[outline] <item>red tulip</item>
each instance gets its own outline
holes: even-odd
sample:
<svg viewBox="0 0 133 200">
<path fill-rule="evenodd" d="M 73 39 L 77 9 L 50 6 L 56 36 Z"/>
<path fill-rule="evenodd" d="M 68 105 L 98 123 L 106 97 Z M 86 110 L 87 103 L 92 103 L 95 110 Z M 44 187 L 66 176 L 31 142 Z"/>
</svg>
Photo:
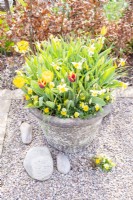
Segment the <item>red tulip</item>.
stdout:
<svg viewBox="0 0 133 200">
<path fill-rule="evenodd" d="M 71 72 L 68 76 L 69 81 L 71 82 L 75 82 L 76 80 L 76 74 L 73 72 Z"/>
<path fill-rule="evenodd" d="M 45 81 L 42 79 L 41 78 L 38 82 L 38 84 L 40 88 L 44 88 L 46 85 L 46 81 Z"/>
</svg>

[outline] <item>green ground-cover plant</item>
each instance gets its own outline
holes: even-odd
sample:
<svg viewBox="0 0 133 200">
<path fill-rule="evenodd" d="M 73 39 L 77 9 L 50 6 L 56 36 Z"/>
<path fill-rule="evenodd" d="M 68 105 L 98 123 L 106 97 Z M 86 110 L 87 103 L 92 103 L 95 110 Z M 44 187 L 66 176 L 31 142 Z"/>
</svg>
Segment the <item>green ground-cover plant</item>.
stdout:
<svg viewBox="0 0 133 200">
<path fill-rule="evenodd" d="M 102 50 L 105 38 L 103 35 L 107 32 L 104 26 L 100 34 L 103 34 L 94 39 L 87 38 L 86 40 L 79 38 L 76 39 L 72 38 L 65 40 L 61 37 L 59 38 L 51 36 L 50 40 L 40 43 L 36 43 L 36 54 L 29 52 L 29 56 L 26 57 L 26 62 L 23 71 L 19 71 L 13 82 L 18 88 L 22 88 L 25 94 L 25 98 L 27 102 L 27 107 L 33 107 L 42 110 L 45 114 L 54 115 L 67 118 L 75 117 L 85 118 L 89 116 L 94 115 L 99 111 L 102 111 L 103 107 L 111 102 L 113 98 L 112 96 L 112 92 L 115 88 L 120 87 L 126 88 L 126 84 L 117 80 L 121 75 L 125 62 L 123 59 L 119 60 L 119 65 L 116 64 L 116 59 L 110 56 L 111 48 L 104 50 Z M 17 52 L 19 49 L 24 52 L 28 50 L 27 42 L 17 45 Z"/>
</svg>

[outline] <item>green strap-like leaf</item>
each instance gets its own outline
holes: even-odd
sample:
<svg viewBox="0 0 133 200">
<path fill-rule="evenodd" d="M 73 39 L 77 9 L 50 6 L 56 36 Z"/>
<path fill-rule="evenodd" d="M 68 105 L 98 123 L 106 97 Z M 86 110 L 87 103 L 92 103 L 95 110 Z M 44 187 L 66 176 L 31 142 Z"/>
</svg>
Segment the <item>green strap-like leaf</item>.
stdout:
<svg viewBox="0 0 133 200">
<path fill-rule="evenodd" d="M 106 102 L 102 99 L 98 97 L 92 97 L 92 103 L 97 104 L 102 107 L 103 106 L 107 105 L 106 104 Z"/>
</svg>

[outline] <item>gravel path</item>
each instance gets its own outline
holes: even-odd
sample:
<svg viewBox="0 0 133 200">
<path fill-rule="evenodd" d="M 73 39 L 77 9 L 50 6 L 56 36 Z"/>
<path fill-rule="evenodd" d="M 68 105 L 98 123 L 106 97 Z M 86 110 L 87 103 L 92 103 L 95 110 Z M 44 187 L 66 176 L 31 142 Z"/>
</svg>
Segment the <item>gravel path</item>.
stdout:
<svg viewBox="0 0 133 200">
<path fill-rule="evenodd" d="M 97 138 L 85 152 L 69 155 L 72 168 L 68 175 L 63 175 L 58 172 L 56 168 L 56 156 L 59 151 L 50 148 L 54 160 L 55 168 L 51 179 L 44 182 L 35 181 L 30 178 L 25 171 L 22 164 L 27 151 L 33 146 L 37 146 L 46 144 L 42 134 L 42 132 L 34 118 L 23 108 L 22 101 L 13 99 L 9 114 L 7 128 L 7 134 L 4 146 L 0 169 L 1 174 L 0 197 L 1 200 L 70 200 L 103 200 L 107 199 L 112 200 L 133 200 L 133 98 L 120 98 L 113 106 L 113 111 L 109 116 L 105 118 L 100 132 L 97 136 Z M 112 158 L 117 165 L 113 171 L 109 173 L 104 173 L 99 170 L 92 169 L 90 162 L 90 158 L 97 153 L 102 153 Z M 33 142 L 29 146 L 22 144 L 20 137 L 20 132 L 19 127 L 22 121 L 26 121 L 32 124 L 34 135 Z"/>
</svg>

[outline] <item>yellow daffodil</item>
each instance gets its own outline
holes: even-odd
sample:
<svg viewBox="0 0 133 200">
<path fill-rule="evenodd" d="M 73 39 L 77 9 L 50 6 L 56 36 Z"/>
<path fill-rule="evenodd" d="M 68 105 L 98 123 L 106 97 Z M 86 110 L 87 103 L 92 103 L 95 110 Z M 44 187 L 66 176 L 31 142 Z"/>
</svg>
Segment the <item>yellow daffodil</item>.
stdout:
<svg viewBox="0 0 133 200">
<path fill-rule="evenodd" d="M 31 95 L 32 95 L 33 91 L 31 88 L 28 88 L 28 94 Z"/>
<path fill-rule="evenodd" d="M 24 97 L 26 101 L 27 99 L 27 101 L 30 100 L 30 96 L 26 94 Z"/>
<path fill-rule="evenodd" d="M 67 111 L 64 107 L 61 111 L 61 115 L 66 116 L 67 115 Z"/>
<path fill-rule="evenodd" d="M 98 111 L 100 110 L 100 107 L 97 103 L 95 106 L 95 110 Z"/>
<path fill-rule="evenodd" d="M 61 104 L 57 105 L 57 110 L 60 111 L 61 109 L 61 105 L 59 105 Z"/>
<path fill-rule="evenodd" d="M 94 54 L 95 48 L 94 44 L 90 45 L 92 46 L 89 46 L 88 50 L 90 51 L 88 52 L 90 57 L 91 56 Z"/>
<path fill-rule="evenodd" d="M 50 89 L 53 89 L 55 86 L 54 82 L 50 82 L 49 85 Z"/>
<path fill-rule="evenodd" d="M 78 118 L 79 116 L 79 112 L 75 112 L 74 115 L 75 118 Z"/>
<path fill-rule="evenodd" d="M 90 90 L 92 96 L 97 96 L 98 95 L 98 91 L 96 90 Z"/>
<path fill-rule="evenodd" d="M 126 60 L 122 58 L 120 60 L 120 64 L 122 67 L 125 66 L 126 62 Z"/>
<path fill-rule="evenodd" d="M 62 68 L 57 64 L 52 64 L 53 68 L 58 71 Z"/>
<path fill-rule="evenodd" d="M 25 84 L 25 79 L 24 78 L 20 76 L 16 76 L 13 80 L 13 84 L 18 88 L 22 88 Z"/>
<path fill-rule="evenodd" d="M 77 69 L 81 70 L 82 68 L 82 62 L 72 62 L 73 66 Z"/>
<path fill-rule="evenodd" d="M 66 84 L 61 84 L 63 85 L 58 85 L 57 88 L 58 89 L 60 93 L 64 93 L 64 92 L 68 91 L 68 87 L 67 89 Z"/>
<path fill-rule="evenodd" d="M 106 35 L 107 31 L 107 27 L 103 26 L 101 30 L 101 35 L 104 35 L 102 36 Z"/>
<path fill-rule="evenodd" d="M 47 106 L 44 110 L 44 113 L 47 113 L 45 114 L 49 113 L 49 108 Z"/>
<path fill-rule="evenodd" d="M 102 89 L 98 91 L 97 91 L 99 95 L 101 95 L 105 93 L 106 93 L 106 89 Z"/>
<path fill-rule="evenodd" d="M 89 109 L 88 105 L 84 105 L 83 108 L 83 109 L 86 113 Z"/>
<path fill-rule="evenodd" d="M 20 41 L 19 43 L 18 41 L 15 47 L 15 51 L 21 53 L 26 53 L 29 49 L 29 43 L 26 41 Z"/>
<path fill-rule="evenodd" d="M 46 80 L 46 84 L 47 83 L 53 82 L 52 81 L 54 77 L 54 76 L 53 72 L 52 72 L 48 70 L 49 71 L 44 71 L 42 74 L 42 78 L 45 82 Z"/>
</svg>

